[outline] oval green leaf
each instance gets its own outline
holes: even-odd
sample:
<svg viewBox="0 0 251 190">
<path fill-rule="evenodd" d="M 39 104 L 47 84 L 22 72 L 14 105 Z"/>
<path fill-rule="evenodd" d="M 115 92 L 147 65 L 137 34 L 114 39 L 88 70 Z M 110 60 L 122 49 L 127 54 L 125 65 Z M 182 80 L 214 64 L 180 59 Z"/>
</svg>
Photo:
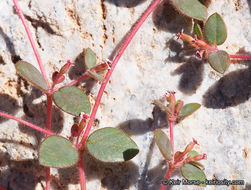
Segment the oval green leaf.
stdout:
<svg viewBox="0 0 251 190">
<path fill-rule="evenodd" d="M 230 60 L 229 56 L 227 52 L 223 51 L 220 50 L 220 51 L 210 53 L 208 57 L 209 63 L 212 68 L 216 71 L 222 74 L 227 70 L 230 64 Z"/>
<path fill-rule="evenodd" d="M 85 64 L 88 69 L 89 69 L 96 66 L 96 56 L 94 52 L 89 48 L 86 50 L 85 57 Z"/>
<path fill-rule="evenodd" d="M 211 44 L 215 45 L 219 45 L 224 43 L 227 37 L 227 32 L 225 24 L 223 20 L 219 14 L 217 13 L 215 13 L 209 17 L 205 24 L 205 29 L 204 33 L 207 41 Z"/>
<path fill-rule="evenodd" d="M 188 153 L 187 156 L 188 157 L 194 157 L 198 155 L 198 152 L 194 151 L 192 151 Z"/>
<path fill-rule="evenodd" d="M 194 24 L 193 31 L 194 35 L 196 35 L 199 40 L 200 38 L 200 41 L 203 37 L 203 34 L 200 26 L 196 21 Z"/>
<path fill-rule="evenodd" d="M 67 86 L 62 88 L 61 88 L 53 94 L 53 100 L 56 105 L 61 109 L 66 112 L 73 115 L 78 116 L 82 113 L 80 112 L 89 113 L 90 111 L 90 104 L 88 98 L 84 93 L 83 91 L 76 87 L 71 86 Z"/>
<path fill-rule="evenodd" d="M 181 110 L 179 114 L 179 117 L 183 118 L 188 116 L 192 114 L 194 112 L 199 109 L 201 105 L 197 103 L 191 103 L 184 105 Z"/>
<path fill-rule="evenodd" d="M 169 139 L 167 135 L 160 129 L 156 129 L 154 132 L 155 141 L 160 151 L 165 159 L 169 161 L 172 160 L 172 147 Z"/>
<path fill-rule="evenodd" d="M 38 69 L 37 69 L 32 65 L 31 64 L 24 61 L 18 61 L 16 65 L 15 66 L 18 74 L 22 76 L 25 79 L 31 83 L 35 86 L 43 91 L 47 91 L 48 89 L 48 87 L 45 80 L 42 75 L 39 71 Z"/>
<path fill-rule="evenodd" d="M 92 71 L 88 70 L 89 75 L 96 80 L 102 82 L 104 81 L 104 78 L 100 75 Z"/>
<path fill-rule="evenodd" d="M 86 146 L 91 155 L 95 157 L 95 158 L 104 162 L 121 162 L 129 160 L 136 156 L 138 154 L 139 150 L 135 142 L 123 132 L 120 130 L 115 128 L 107 127 L 108 128 L 104 128 L 97 130 L 90 135 L 86 143 Z"/>
<path fill-rule="evenodd" d="M 170 0 L 177 9 L 179 11 L 183 14 L 189 17 L 199 20 L 205 20 L 207 17 L 207 9 L 200 1 L 196 0 Z"/>
<path fill-rule="evenodd" d="M 181 167 L 181 172 L 184 177 L 189 180 L 193 180 L 200 181 L 201 183 L 201 185 L 205 185 L 206 176 L 202 170 L 198 167 L 191 164 L 186 164 Z"/>
<path fill-rule="evenodd" d="M 39 149 L 39 161 L 41 165 L 49 167 L 53 167 L 60 168 L 69 167 L 73 165 L 78 162 L 79 158 L 79 155 L 77 150 L 73 147 L 71 142 L 65 138 L 64 137 L 56 136 L 50 136 L 43 141 Z"/>
</svg>

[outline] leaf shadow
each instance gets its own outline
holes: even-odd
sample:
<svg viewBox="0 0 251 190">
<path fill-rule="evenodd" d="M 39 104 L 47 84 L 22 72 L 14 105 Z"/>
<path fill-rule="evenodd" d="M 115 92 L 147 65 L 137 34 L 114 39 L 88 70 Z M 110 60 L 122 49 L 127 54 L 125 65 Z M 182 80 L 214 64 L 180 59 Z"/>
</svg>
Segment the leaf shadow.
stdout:
<svg viewBox="0 0 251 190">
<path fill-rule="evenodd" d="M 152 15 L 153 22 L 157 29 L 170 32 L 172 33 L 176 33 L 181 31 L 183 28 L 185 33 L 190 33 L 190 32 L 192 28 L 192 19 L 184 16 L 179 13 L 179 12 L 175 10 L 174 6 L 169 2 L 171 1 L 163 1 L 154 11 Z"/>
<path fill-rule="evenodd" d="M 70 68 L 69 73 L 69 78 L 72 80 L 76 79 L 84 74 L 87 70 L 85 66 L 85 49 L 83 49 L 83 51 L 78 55 L 74 61 L 74 66 Z M 88 77 L 80 83 L 82 86 L 87 95 L 91 92 L 91 90 L 97 82 L 96 80 L 90 77 Z"/>
<path fill-rule="evenodd" d="M 31 160 L 29 159 L 20 161 L 12 160 L 9 154 L 7 153 L 0 152 L 1 161 L 0 164 L 1 168 L 9 166 L 8 167 L 8 169 L 4 170 L 1 171 L 0 176 L 0 184 L 8 190 L 14 189 L 17 190 L 34 190 L 37 184 L 38 183 L 45 179 L 45 172 L 40 171 L 44 171 L 42 166 L 39 165 L 38 160 L 35 159 Z"/>
<path fill-rule="evenodd" d="M 7 94 L 0 94 L 0 110 L 11 115 L 15 115 L 20 107 L 18 106 L 17 102 L 18 101 Z M 0 118 L 0 123 L 2 123 L 8 120 L 7 118 L 1 117 Z"/>
<path fill-rule="evenodd" d="M 190 57 L 186 62 L 179 66 L 176 70 L 172 72 L 172 75 L 181 75 L 178 88 L 182 92 L 190 95 L 196 93 L 196 91 L 201 84 L 203 79 L 204 63 L 200 60 L 199 60 L 194 57 Z"/>
<path fill-rule="evenodd" d="M 16 53 L 14 45 L 12 42 L 12 41 L 7 34 L 3 31 L 2 27 L 0 27 L 0 34 L 3 38 L 3 39 L 5 42 L 7 48 L 11 55 L 16 55 Z"/>
<path fill-rule="evenodd" d="M 145 0 L 103 0 L 108 2 L 112 4 L 113 4 L 118 7 L 123 7 L 130 8 L 135 7 L 147 1 Z"/>
<path fill-rule="evenodd" d="M 31 93 L 27 93 L 21 92 L 23 100 L 23 110 L 25 115 L 21 118 L 23 119 L 30 122 L 35 124 L 45 129 L 47 112 L 46 107 L 46 101 L 42 101 L 38 103 L 34 103 L 32 102 L 43 95 L 41 91 L 38 89 L 34 87 L 32 87 Z M 63 114 L 61 110 L 53 105 L 52 112 L 52 119 L 51 123 L 52 131 L 57 134 L 61 132 L 63 128 L 64 120 Z M 41 140 L 44 136 L 44 134 L 33 129 L 23 125 L 19 123 L 19 130 L 22 132 L 36 137 L 38 144 L 42 141 Z"/>
<path fill-rule="evenodd" d="M 200 2 L 208 8 L 212 0 L 199 0 Z"/>
<path fill-rule="evenodd" d="M 120 129 L 130 136 L 134 135 L 141 135 L 146 133 L 150 131 L 153 131 L 158 128 L 163 128 L 169 125 L 168 124 L 166 117 L 166 112 L 162 111 L 159 107 L 156 106 L 155 105 L 152 113 L 153 115 L 153 119 L 149 118 L 145 120 L 137 119 L 135 119 L 129 120 L 119 124 L 119 125 L 116 127 Z"/>
<path fill-rule="evenodd" d="M 195 50 L 188 46 L 188 44 L 184 44 L 184 48 L 177 40 L 172 39 L 167 42 L 167 47 L 173 52 L 175 52 L 175 55 L 170 57 L 166 58 L 165 62 L 172 62 L 180 64 L 180 65 L 176 70 L 171 73 L 171 75 L 181 75 L 178 88 L 182 92 L 190 95 L 196 92 L 196 91 L 202 83 L 203 79 L 204 70 L 204 66 L 205 60 L 201 60 L 197 59 L 194 55 L 195 54 Z"/>
<path fill-rule="evenodd" d="M 138 173 L 138 166 L 136 165 L 131 161 L 124 162 L 120 163 L 105 163 L 95 159 L 87 152 L 89 151 L 85 151 L 84 154 L 84 163 L 85 167 L 86 179 L 87 181 L 91 181 L 93 179 L 100 179 L 102 188 L 104 188 L 110 190 L 118 190 L 129 189 L 131 185 L 136 183 L 139 174 Z"/>
<path fill-rule="evenodd" d="M 210 108 L 217 109 L 221 108 L 221 109 L 229 107 L 238 105 L 248 100 L 251 96 L 251 67 L 249 66 L 248 68 L 235 71 L 231 72 L 224 76 L 212 86 L 211 86 L 203 96 L 203 103 L 205 107 Z"/>
<path fill-rule="evenodd" d="M 8 153 L 0 152 L 1 161 L 0 162 L 0 168 L 7 167 L 9 169 L 2 170 L 0 174 L 0 184 L 8 190 L 32 190 L 36 189 L 38 184 L 44 189 L 46 188 L 41 181 L 45 181 L 45 167 L 41 166 L 36 158 L 34 159 L 29 159 L 18 161 L 12 159 Z M 65 169 L 58 169 L 59 173 L 58 178 L 51 174 L 51 185 L 52 189 L 68 190 L 68 184 L 78 184 L 78 177 L 77 168 L 72 167 Z M 8 143 L 9 140 L 3 140 Z"/>
<path fill-rule="evenodd" d="M 14 64 L 16 64 L 20 59 L 21 61 L 21 57 L 18 55 L 17 55 L 14 44 L 13 43 L 9 36 L 3 31 L 2 27 L 0 27 L 0 36 L 2 36 L 4 41 L 5 41 L 6 46 L 11 55 L 11 59 Z"/>
</svg>

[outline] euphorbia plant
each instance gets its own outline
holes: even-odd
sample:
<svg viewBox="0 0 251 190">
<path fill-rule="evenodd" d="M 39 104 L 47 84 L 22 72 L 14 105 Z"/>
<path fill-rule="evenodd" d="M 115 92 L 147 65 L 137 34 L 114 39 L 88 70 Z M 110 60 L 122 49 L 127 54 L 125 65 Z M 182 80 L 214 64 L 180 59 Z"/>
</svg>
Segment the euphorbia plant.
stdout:
<svg viewBox="0 0 251 190">
<path fill-rule="evenodd" d="M 50 189 L 50 167 L 69 167 L 77 163 L 79 172 L 81 189 L 86 189 L 83 156 L 83 152 L 88 149 L 91 154 L 98 159 L 105 162 L 120 162 L 128 160 L 134 157 L 139 151 L 137 145 L 125 134 L 119 130 L 114 128 L 106 128 L 100 129 L 89 135 L 95 118 L 96 113 L 106 86 L 115 67 L 123 53 L 140 27 L 155 8 L 162 0 L 154 0 L 152 4 L 147 9 L 129 34 L 111 64 L 107 62 L 101 64 L 97 64 L 95 54 L 91 49 L 86 49 L 85 62 L 87 71 L 79 78 L 65 85 L 62 85 L 56 88 L 56 86 L 61 84 L 65 79 L 65 74 L 73 64 L 69 61 L 58 71 L 53 73 L 50 81 L 47 76 L 40 56 L 31 35 L 28 25 L 22 12 L 18 5 L 17 0 L 12 0 L 23 23 L 38 63 L 40 71 L 36 69 L 33 65 L 23 61 L 19 61 L 16 65 L 17 73 L 36 87 L 40 89 L 47 96 L 47 108 L 46 129 L 41 128 L 28 122 L 5 113 L 0 112 L 0 116 L 13 119 L 45 134 L 46 136 L 39 149 L 39 160 L 40 164 L 46 166 L 46 189 Z M 51 131 L 52 108 L 53 103 L 64 111 L 72 115 L 80 117 L 80 122 L 74 124 L 71 128 L 71 136 L 69 139 L 59 136 Z M 182 14 L 196 19 L 203 20 L 207 17 L 206 8 L 197 0 L 189 0 L 183 1 L 177 0 L 173 0 L 172 3 Z M 87 77 L 91 77 L 102 83 L 93 108 L 91 108 L 88 98 L 81 89 L 73 86 Z M 106 72 L 104 78 L 100 72 Z"/>
<path fill-rule="evenodd" d="M 168 171 L 165 177 L 165 180 L 168 180 L 175 169 L 180 169 L 182 174 L 186 179 L 191 180 L 195 180 L 199 183 L 195 184 L 196 185 L 205 184 L 206 177 L 204 173 L 200 168 L 204 166 L 197 161 L 206 159 L 206 154 L 199 154 L 195 151 L 193 149 L 196 144 L 198 145 L 197 141 L 194 138 L 193 141 L 188 144 L 183 152 L 178 151 L 174 153 L 174 140 L 173 129 L 175 122 L 181 120 L 190 115 L 194 112 L 199 109 L 201 105 L 197 103 L 192 103 L 186 104 L 181 100 L 176 101 L 175 94 L 174 92 L 167 92 L 166 99 L 168 103 L 167 105 L 163 105 L 162 102 L 156 100 L 154 103 L 161 108 L 166 112 L 167 120 L 169 121 L 170 141 L 166 134 L 160 129 L 155 130 L 155 140 L 157 144 L 159 149 L 163 156 L 167 161 L 169 166 Z M 162 185 L 161 190 L 164 190 L 168 182 L 164 180 Z"/>
<path fill-rule="evenodd" d="M 227 37 L 227 31 L 226 26 L 222 18 L 218 13 L 214 13 L 209 17 L 205 23 L 203 31 L 200 26 L 197 22 L 195 22 L 193 31 L 194 33 L 194 37 L 191 36 L 183 33 L 182 31 L 177 34 L 178 39 L 181 39 L 186 42 L 197 50 L 196 55 L 199 58 L 203 58 L 203 57 L 207 58 L 210 65 L 213 69 L 220 73 L 225 73 L 230 65 L 230 59 L 251 59 L 251 55 L 229 55 L 226 51 L 222 50 L 219 50 L 217 46 L 223 44 L 225 41 Z"/>
</svg>

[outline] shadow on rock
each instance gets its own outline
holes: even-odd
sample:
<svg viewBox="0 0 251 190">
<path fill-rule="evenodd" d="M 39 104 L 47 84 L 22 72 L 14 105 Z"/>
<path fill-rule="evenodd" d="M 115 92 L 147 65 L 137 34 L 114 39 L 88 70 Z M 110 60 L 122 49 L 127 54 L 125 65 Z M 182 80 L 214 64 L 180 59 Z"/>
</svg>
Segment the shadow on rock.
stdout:
<svg viewBox="0 0 251 190">
<path fill-rule="evenodd" d="M 17 104 L 17 100 L 16 100 L 10 96 L 6 94 L 0 94 L 0 110 L 11 115 L 15 115 L 20 107 Z M 7 118 L 1 117 L 0 118 L 0 123 L 1 123 L 8 120 Z"/>
<path fill-rule="evenodd" d="M 247 1 L 249 8 L 251 14 L 251 1 L 249 0 L 247 0 Z"/>
<path fill-rule="evenodd" d="M 69 189 L 68 185 L 71 184 L 79 184 L 79 181 L 78 170 L 77 166 L 72 166 L 74 167 L 64 168 L 58 169 L 59 178 L 55 178 L 55 181 L 57 181 L 57 187 L 54 189 L 67 190 Z"/>
<path fill-rule="evenodd" d="M 38 184 L 44 189 L 45 189 L 43 184 L 45 180 L 45 167 L 41 166 L 36 158 L 32 160 L 30 159 L 20 161 L 12 160 L 9 154 L 7 153 L 0 152 L 1 161 L 0 162 L 0 168 L 7 167 L 7 169 L 1 171 L 0 176 L 0 184 L 8 190 L 35 190 Z M 51 185 L 53 189 L 68 190 L 68 184 L 78 184 L 78 173 L 76 168 L 72 167 L 65 169 L 59 169 L 59 179 L 51 174 Z"/>
<path fill-rule="evenodd" d="M 119 130 L 120 129 L 130 136 L 135 135 L 141 135 L 146 133 L 150 131 L 153 131 L 158 128 L 163 128 L 168 126 L 167 120 L 166 117 L 166 112 L 162 111 L 159 107 L 155 106 L 152 113 L 153 115 L 153 119 L 149 118 L 145 120 L 135 119 L 129 120 L 122 123 L 118 125 Z"/>
<path fill-rule="evenodd" d="M 103 0 L 106 1 L 115 5 L 116 6 L 121 7 L 125 7 L 130 8 L 135 7 L 140 4 L 146 2 L 146 0 Z"/>
<path fill-rule="evenodd" d="M 178 87 L 180 91 L 186 94 L 191 94 L 196 93 L 196 91 L 201 84 L 203 79 L 204 63 L 200 60 L 197 59 L 193 57 L 190 57 L 188 61 L 180 65 L 172 74 L 175 75 L 181 75 L 181 77 L 179 83 L 179 87 Z"/>
<path fill-rule="evenodd" d="M 1 151 L 0 155 L 1 159 L 0 166 L 3 167 L 8 166 L 8 169 L 2 171 L 0 175 L 0 184 L 4 187 L 9 190 L 13 189 L 18 190 L 34 190 L 38 182 L 39 183 L 45 179 L 45 172 L 44 167 L 40 166 L 38 162 L 38 160 L 27 160 L 19 161 L 11 160 L 10 155 L 7 153 L 2 153 Z"/>
<path fill-rule="evenodd" d="M 152 141 L 149 148 L 144 166 L 143 165 L 143 170 L 140 177 L 139 176 L 138 188 L 139 190 L 143 190 L 160 189 L 161 185 L 161 182 L 164 178 L 167 171 L 168 164 L 167 163 L 163 157 L 163 161 L 161 161 L 158 165 L 151 169 L 149 169 L 149 166 L 151 162 L 151 159 L 153 155 L 153 151 L 155 144 L 154 138 L 152 138 Z"/>
<path fill-rule="evenodd" d="M 45 129 L 46 123 L 47 110 L 46 109 L 47 105 L 45 101 L 43 101 L 39 103 L 33 103 L 34 100 L 41 97 L 42 94 L 40 90 L 34 87 L 33 86 L 31 93 L 29 94 L 24 94 L 23 97 L 23 110 L 25 115 L 21 118 L 39 126 Z M 56 133 L 60 133 L 62 131 L 63 127 L 64 120 L 62 111 L 58 108 L 54 106 L 53 105 L 52 114 L 52 121 L 51 123 L 52 127 L 52 131 Z M 37 139 L 37 142 L 40 143 L 42 137 L 43 139 L 44 135 L 44 134 L 33 129 L 23 125 L 24 124 L 19 124 L 20 130 L 21 132 L 26 133 L 30 135 L 34 135 Z"/>
<path fill-rule="evenodd" d="M 198 89 L 202 82 L 203 78 L 204 65 L 205 61 L 197 59 L 194 55 L 196 50 L 192 48 L 190 48 L 185 43 L 183 48 L 181 44 L 176 40 L 172 39 L 168 41 L 167 46 L 172 52 L 175 52 L 175 55 L 170 57 L 166 58 L 165 62 L 172 62 L 177 63 L 180 65 L 176 70 L 172 72 L 172 75 L 181 75 L 181 77 L 179 83 L 179 90 L 184 93 L 190 95 L 196 92 L 197 88 Z"/>
<path fill-rule="evenodd" d="M 129 161 L 121 163 L 106 163 L 99 161 L 94 158 L 86 151 L 85 151 L 84 155 L 84 159 L 86 178 L 87 181 L 91 181 L 93 179 L 99 179 L 101 182 L 101 186 L 106 189 L 111 190 L 118 190 L 129 189 L 132 184 L 136 184 L 137 183 L 139 174 L 138 173 L 138 166 L 133 163 L 134 162 Z M 100 189 L 100 187 L 96 187 L 96 189 Z"/>
<path fill-rule="evenodd" d="M 214 108 L 214 109 L 230 107 L 231 106 L 235 106 L 244 102 L 248 100 L 251 96 L 251 67 L 248 68 L 239 70 L 231 72 L 223 77 L 218 81 L 211 87 L 208 90 L 203 96 L 204 106 L 208 108 Z"/>
</svg>

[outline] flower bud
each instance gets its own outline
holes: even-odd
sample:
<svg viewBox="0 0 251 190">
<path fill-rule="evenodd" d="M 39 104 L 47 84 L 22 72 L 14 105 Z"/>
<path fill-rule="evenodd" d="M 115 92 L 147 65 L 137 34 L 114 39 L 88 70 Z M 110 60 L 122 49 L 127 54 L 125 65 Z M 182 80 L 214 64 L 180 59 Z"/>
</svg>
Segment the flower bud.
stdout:
<svg viewBox="0 0 251 190">
<path fill-rule="evenodd" d="M 190 142 L 185 149 L 183 153 L 186 154 L 190 152 L 190 150 L 191 152 L 193 148 L 196 144 L 199 145 L 195 139 L 193 139 L 193 142 Z"/>
<path fill-rule="evenodd" d="M 69 70 L 70 66 L 71 66 L 74 64 L 69 61 L 71 60 L 67 60 L 67 63 L 61 68 L 59 72 L 62 74 L 64 74 Z"/>
<path fill-rule="evenodd" d="M 79 134 L 79 125 L 75 123 L 75 124 L 72 125 L 71 130 L 71 136 L 73 137 L 77 137 Z"/>
<path fill-rule="evenodd" d="M 175 111 L 178 116 L 180 112 L 184 104 L 185 103 L 181 100 L 179 100 L 176 102 Z"/>
</svg>

